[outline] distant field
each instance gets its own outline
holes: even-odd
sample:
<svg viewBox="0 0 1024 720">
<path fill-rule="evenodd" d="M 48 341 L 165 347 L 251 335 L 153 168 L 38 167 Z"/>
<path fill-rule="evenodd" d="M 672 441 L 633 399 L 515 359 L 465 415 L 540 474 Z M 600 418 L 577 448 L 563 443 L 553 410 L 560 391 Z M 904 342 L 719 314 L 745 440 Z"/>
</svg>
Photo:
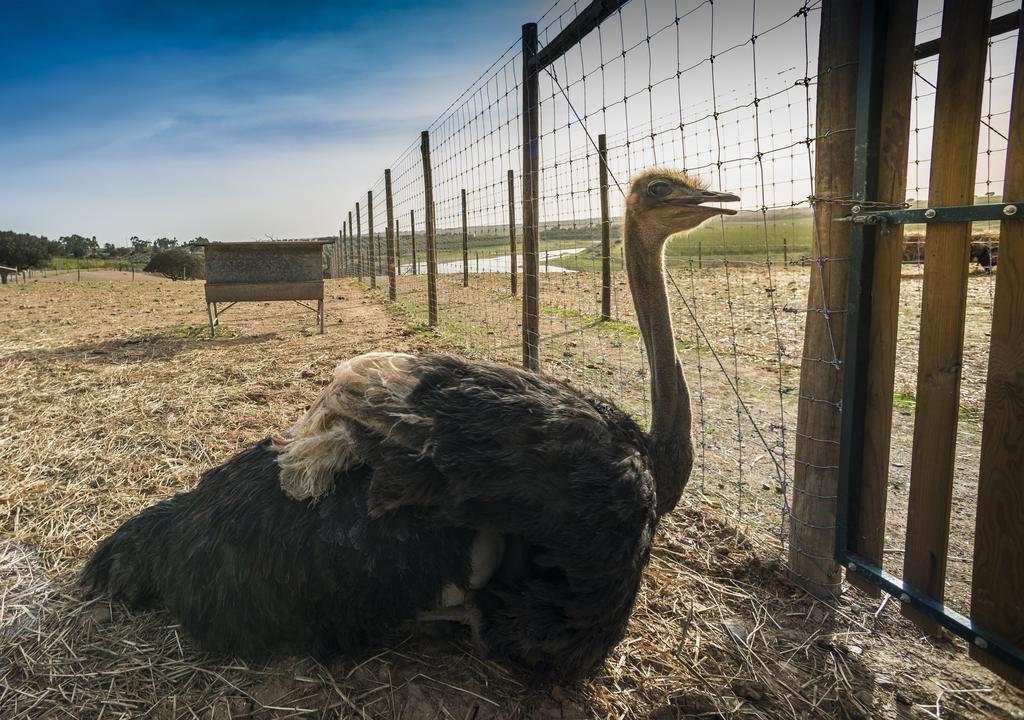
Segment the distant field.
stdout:
<svg viewBox="0 0 1024 720">
<path fill-rule="evenodd" d="M 114 258 L 84 258 L 80 259 L 63 257 L 54 257 L 44 265 L 45 269 L 59 270 L 96 269 L 109 269 L 130 268 L 132 264 L 130 260 L 123 258 L 118 259 Z"/>
<path fill-rule="evenodd" d="M 797 260 L 810 253 L 812 233 L 812 217 L 807 211 L 787 211 L 780 217 L 763 221 L 757 214 L 748 213 L 718 222 L 712 222 L 688 234 L 680 235 L 669 242 L 666 252 L 670 262 L 696 260 L 713 265 L 718 264 L 725 258 L 740 261 L 764 261 L 767 256 L 776 262 Z M 577 256 L 568 256 L 549 262 L 574 270 L 600 270 L 600 226 L 596 221 L 584 220 L 577 227 L 555 226 L 541 226 L 539 251 L 584 247 L 589 248 Z M 469 249 L 471 263 L 476 252 L 482 257 L 506 256 L 509 251 L 507 228 L 493 227 L 470 228 Z M 462 257 L 462 233 L 442 229 L 438 235 L 438 262 L 455 261 Z M 617 219 L 611 222 L 612 268 L 621 269 L 621 222 Z M 408 261 L 411 256 L 409 237 L 403 237 L 400 243 L 403 260 Z M 422 238 L 417 237 L 417 254 L 420 261 L 425 260 L 425 247 Z M 517 250 L 522 253 L 522 235 L 517 233 Z"/>
<path fill-rule="evenodd" d="M 810 214 L 802 216 L 793 216 L 778 220 L 743 219 L 709 223 L 689 233 L 676 236 L 667 245 L 666 254 L 670 263 L 683 263 L 692 260 L 708 265 L 719 265 L 723 260 L 764 262 L 767 256 L 777 263 L 798 260 L 810 253 L 813 226 Z M 595 263 L 600 256 L 599 228 L 585 228 L 568 237 L 565 231 L 558 232 L 559 239 L 550 242 L 553 248 L 586 245 L 591 248 L 577 258 L 565 258 L 559 261 L 562 266 L 582 270 L 600 267 Z M 612 225 L 612 267 L 621 270 L 621 226 Z"/>
</svg>

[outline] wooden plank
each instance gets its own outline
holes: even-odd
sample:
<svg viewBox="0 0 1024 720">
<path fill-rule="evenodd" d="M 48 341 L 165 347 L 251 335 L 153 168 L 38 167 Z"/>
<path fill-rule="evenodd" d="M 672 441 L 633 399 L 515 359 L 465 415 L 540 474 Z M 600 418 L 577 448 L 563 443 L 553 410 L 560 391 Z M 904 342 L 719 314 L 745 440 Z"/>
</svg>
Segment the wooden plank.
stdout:
<svg viewBox="0 0 1024 720">
<path fill-rule="evenodd" d="M 843 383 L 842 360 L 845 349 L 845 320 L 840 312 L 847 304 L 851 225 L 833 221 L 850 214 L 850 199 L 852 190 L 855 126 L 859 45 L 860 3 L 841 0 L 827 0 L 822 4 L 819 46 L 815 164 L 816 196 L 811 256 L 816 260 L 811 265 L 798 414 L 790 535 L 789 566 L 794 578 L 809 592 L 821 597 L 839 596 L 842 576 L 834 559 L 836 528 L 839 443 Z"/>
<path fill-rule="evenodd" d="M 999 264 L 997 270 L 983 427 L 972 580 L 972 620 L 1020 648 L 1024 648 L 1024 612 L 1020 606 L 1024 595 L 1024 483 L 1020 480 L 1024 461 L 1024 219 L 1001 223 Z M 1016 202 L 1024 197 L 1024 32 L 1023 28 L 1018 34 L 1018 39 L 1003 198 Z M 979 648 L 972 646 L 970 655 L 1018 687 L 1024 687 L 1024 675 L 987 655 Z"/>
<path fill-rule="evenodd" d="M 954 474 L 970 243 L 970 223 L 936 223 L 928 226 L 926 231 L 915 420 L 904 569 L 905 581 L 941 603 L 944 597 L 950 512 Z M 929 197 L 930 207 L 973 204 L 981 107 L 985 72 L 991 0 L 944 0 L 936 96 Z M 940 628 L 936 622 L 905 605 L 902 612 L 927 632 L 937 634 Z"/>
<path fill-rule="evenodd" d="M 876 565 L 882 567 L 888 482 L 889 460 L 902 260 L 903 226 L 896 226 L 876 240 L 873 272 L 865 413 L 864 447 L 860 491 L 857 532 L 852 550 Z M 887 30 L 884 51 L 885 73 L 881 99 L 879 167 L 877 201 L 888 204 L 898 204 L 905 201 L 914 61 L 913 54 L 918 2 L 914 0 L 895 0 L 888 5 Z M 882 595 L 879 588 L 856 573 L 846 573 L 848 582 L 874 598 Z"/>
<path fill-rule="evenodd" d="M 324 298 L 324 282 L 320 281 L 265 283 L 217 283 L 205 285 L 205 295 L 207 303 L 220 302 L 310 300 L 319 300 Z"/>
</svg>

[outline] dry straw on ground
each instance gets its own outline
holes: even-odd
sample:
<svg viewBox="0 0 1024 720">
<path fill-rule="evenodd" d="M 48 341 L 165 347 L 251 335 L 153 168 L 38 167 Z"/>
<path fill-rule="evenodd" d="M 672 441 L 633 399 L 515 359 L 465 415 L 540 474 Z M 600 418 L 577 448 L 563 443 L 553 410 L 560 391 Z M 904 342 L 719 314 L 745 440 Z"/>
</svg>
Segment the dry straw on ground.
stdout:
<svg viewBox="0 0 1024 720">
<path fill-rule="evenodd" d="M 967 659 L 962 642 L 923 640 L 890 603 L 882 607 L 852 591 L 838 606 L 812 601 L 786 580 L 777 545 L 689 496 L 663 524 L 628 635 L 593 679 L 573 687 L 531 688 L 475 654 L 465 638 L 427 637 L 394 627 L 378 652 L 325 664 L 294 657 L 261 668 L 198 652 L 165 613 L 132 615 L 103 601 L 82 602 L 72 581 L 94 544 L 126 518 L 164 496 L 191 487 L 201 471 L 294 419 L 316 395 L 337 360 L 370 349 L 445 350 L 447 336 L 415 327 L 350 283 L 328 283 L 328 333 L 319 337 L 306 313 L 283 304 L 241 306 L 225 319 L 225 331 L 214 341 L 207 336 L 199 283 L 56 283 L 0 288 L 0 683 L 0 718 L 245 718 L 249 717 L 458 718 L 715 718 L 1022 717 L 1024 697 Z"/>
</svg>

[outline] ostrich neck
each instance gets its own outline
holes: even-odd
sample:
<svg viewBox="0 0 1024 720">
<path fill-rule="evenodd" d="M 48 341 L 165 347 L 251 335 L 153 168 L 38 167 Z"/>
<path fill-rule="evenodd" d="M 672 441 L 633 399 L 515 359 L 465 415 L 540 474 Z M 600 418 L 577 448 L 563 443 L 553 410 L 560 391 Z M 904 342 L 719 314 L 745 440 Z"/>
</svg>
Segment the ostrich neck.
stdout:
<svg viewBox="0 0 1024 720">
<path fill-rule="evenodd" d="M 663 246 L 664 239 L 645 227 L 627 210 L 625 221 L 626 238 L 625 249 L 626 268 L 638 322 L 649 360 L 652 409 L 652 419 L 650 431 L 650 452 L 657 491 L 657 511 L 659 516 L 673 509 L 681 496 L 692 466 L 693 452 L 691 437 L 691 412 L 688 388 L 677 353 L 665 280 L 663 252 L 651 253 L 646 248 Z"/>
</svg>

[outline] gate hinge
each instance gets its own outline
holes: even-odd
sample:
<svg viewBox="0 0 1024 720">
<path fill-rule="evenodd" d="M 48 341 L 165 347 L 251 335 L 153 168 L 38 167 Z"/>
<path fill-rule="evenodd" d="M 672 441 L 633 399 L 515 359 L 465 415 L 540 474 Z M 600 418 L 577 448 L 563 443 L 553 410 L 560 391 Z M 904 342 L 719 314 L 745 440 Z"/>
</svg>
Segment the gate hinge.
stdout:
<svg viewBox="0 0 1024 720">
<path fill-rule="evenodd" d="M 840 219 L 841 221 L 867 225 L 899 225 L 917 223 L 939 223 L 1017 220 L 1024 219 L 1024 202 L 973 205 L 965 205 L 934 208 L 886 210 L 880 211 L 864 210 L 858 205 L 853 206 L 851 215 Z"/>
</svg>

